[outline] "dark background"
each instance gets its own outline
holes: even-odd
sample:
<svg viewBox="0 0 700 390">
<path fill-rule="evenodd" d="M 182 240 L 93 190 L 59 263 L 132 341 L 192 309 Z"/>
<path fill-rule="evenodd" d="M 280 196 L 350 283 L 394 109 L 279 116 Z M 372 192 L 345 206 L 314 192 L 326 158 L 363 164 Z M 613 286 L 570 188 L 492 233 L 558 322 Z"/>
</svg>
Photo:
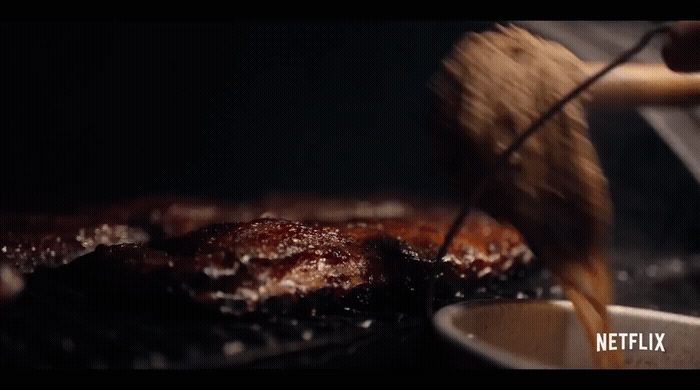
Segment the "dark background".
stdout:
<svg viewBox="0 0 700 390">
<path fill-rule="evenodd" d="M 2 175 L 6 191 L 1 192 L 4 204 L 19 207 L 59 208 L 92 201 L 115 199 L 150 192 L 185 192 L 251 199 L 270 192 L 298 191 L 331 194 L 401 191 L 434 194 L 444 192 L 434 174 L 428 154 L 426 112 L 428 95 L 426 83 L 454 42 L 466 29 L 485 28 L 489 23 L 399 23 L 319 22 L 311 23 L 247 22 L 210 24 L 147 23 L 53 24 L 6 24 L 0 28 L 0 48 L 2 55 L 0 102 L 3 132 Z"/>
<path fill-rule="evenodd" d="M 491 23 L 447 22 L 334 22 L 145 23 L 6 23 L 0 25 L 0 148 L 1 209 L 19 211 L 67 211 L 83 204 L 115 201 L 148 194 L 180 193 L 250 200 L 272 193 L 299 192 L 332 195 L 405 194 L 426 198 L 454 198 L 443 170 L 435 161 L 435 150 L 430 147 L 430 98 L 426 85 L 442 58 L 465 31 L 486 29 Z M 697 250 L 700 218 L 698 185 L 670 151 L 634 112 L 601 112 L 591 114 L 592 131 L 610 180 L 618 214 L 618 241 L 631 245 L 650 243 Z"/>
</svg>

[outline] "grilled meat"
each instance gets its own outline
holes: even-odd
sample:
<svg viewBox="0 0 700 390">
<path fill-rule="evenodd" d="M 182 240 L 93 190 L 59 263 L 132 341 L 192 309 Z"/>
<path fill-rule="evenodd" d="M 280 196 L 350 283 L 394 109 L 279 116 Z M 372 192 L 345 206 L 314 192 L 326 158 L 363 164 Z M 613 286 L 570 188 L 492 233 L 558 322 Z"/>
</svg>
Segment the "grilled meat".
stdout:
<svg viewBox="0 0 700 390">
<path fill-rule="evenodd" d="M 427 274 L 448 223 L 450 212 L 419 215 L 410 218 L 352 219 L 346 222 L 303 222 L 266 218 L 243 222 L 211 225 L 178 237 L 157 239 L 148 242 L 98 246 L 95 251 L 53 271 L 57 274 L 68 275 L 73 282 L 102 289 L 111 284 L 126 290 L 135 278 L 187 296 L 197 301 L 237 300 L 252 308 L 272 297 L 298 297 L 322 290 L 341 296 L 360 286 L 380 286 L 398 281 L 409 288 L 419 287 Z M 501 224 L 484 214 L 473 214 L 462 229 L 440 266 L 444 276 L 457 282 L 503 274 L 515 265 L 528 263 L 533 257 L 520 235 L 512 226 Z"/>
</svg>

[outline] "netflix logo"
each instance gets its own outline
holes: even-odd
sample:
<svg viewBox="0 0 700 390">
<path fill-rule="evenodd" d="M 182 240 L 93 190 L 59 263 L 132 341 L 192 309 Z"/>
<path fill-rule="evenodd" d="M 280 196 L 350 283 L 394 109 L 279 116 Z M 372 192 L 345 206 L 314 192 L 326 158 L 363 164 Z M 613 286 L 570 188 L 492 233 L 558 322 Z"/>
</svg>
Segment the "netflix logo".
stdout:
<svg viewBox="0 0 700 390">
<path fill-rule="evenodd" d="M 666 352 L 663 342 L 666 333 L 596 333 L 596 348 L 597 352 L 620 350 L 634 350 L 645 351 Z"/>
</svg>

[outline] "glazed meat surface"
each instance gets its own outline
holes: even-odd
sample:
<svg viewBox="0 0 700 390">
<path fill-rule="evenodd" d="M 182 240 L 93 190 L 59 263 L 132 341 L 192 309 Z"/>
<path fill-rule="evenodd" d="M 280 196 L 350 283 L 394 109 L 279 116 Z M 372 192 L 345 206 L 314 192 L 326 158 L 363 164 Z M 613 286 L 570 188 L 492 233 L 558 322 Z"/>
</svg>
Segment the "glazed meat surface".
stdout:
<svg viewBox="0 0 700 390">
<path fill-rule="evenodd" d="M 114 283 L 123 283 L 116 288 L 127 289 L 135 278 L 187 296 L 197 301 L 241 301 L 250 309 L 273 297 L 301 297 L 322 290 L 341 296 L 361 286 L 379 286 L 398 281 L 409 288 L 417 287 L 432 270 L 432 262 L 452 216 L 451 209 L 422 208 L 399 202 L 328 202 L 314 209 L 312 202 L 278 203 L 253 207 L 176 203 L 153 210 L 143 206 L 139 211 L 111 209 L 101 221 L 111 222 L 94 228 L 79 228 L 79 219 L 62 219 L 62 224 L 44 225 L 39 233 L 33 233 L 30 226 L 19 233 L 6 232 L 4 247 L 9 248 L 9 259 L 31 261 L 29 265 L 56 266 L 45 260 L 46 254 L 63 255 L 61 274 L 73 274 L 76 282 L 83 283 L 87 280 L 101 288 Z M 515 265 L 528 263 L 533 257 L 519 232 L 509 225 L 502 224 L 483 214 L 470 216 L 439 265 L 439 274 L 454 280 L 468 280 L 503 274 Z M 227 219 L 243 221 L 230 223 L 217 223 Z M 189 232 L 182 232 L 200 225 L 206 226 Z M 93 216 L 89 223 L 94 224 L 101 219 Z M 153 214 L 158 216 L 159 225 L 153 222 Z M 264 218 L 244 219 L 255 214 Z M 282 218 L 294 216 L 297 222 Z M 150 219 L 149 224 L 134 223 Z"/>
<path fill-rule="evenodd" d="M 140 275 L 165 275 L 170 284 L 182 289 L 197 301 L 213 301 L 221 299 L 245 302 L 249 309 L 272 297 L 303 296 L 321 290 L 329 290 L 340 296 L 360 286 L 375 286 L 407 278 L 418 286 L 427 275 L 441 237 L 439 228 L 426 222 L 396 221 L 357 221 L 341 224 L 304 223 L 277 219 L 258 219 L 250 222 L 209 226 L 182 237 L 142 244 L 129 244 L 100 247 L 91 255 L 80 258 L 65 268 L 77 270 L 91 269 L 88 273 L 103 272 L 108 278 L 114 269 Z M 474 216 L 471 223 L 457 237 L 449 253 L 439 265 L 442 274 L 457 280 L 473 279 L 502 274 L 514 265 L 529 262 L 531 255 L 514 229 L 501 226 L 485 216 Z M 478 225 L 483 230 L 476 234 L 469 230 Z"/>
</svg>

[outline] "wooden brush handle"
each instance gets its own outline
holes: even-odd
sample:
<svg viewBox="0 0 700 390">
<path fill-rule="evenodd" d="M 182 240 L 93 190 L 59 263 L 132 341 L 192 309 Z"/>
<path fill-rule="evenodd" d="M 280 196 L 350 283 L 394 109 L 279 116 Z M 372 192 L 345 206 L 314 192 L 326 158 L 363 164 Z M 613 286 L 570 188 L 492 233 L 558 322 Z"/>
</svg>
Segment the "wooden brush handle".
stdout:
<svg viewBox="0 0 700 390">
<path fill-rule="evenodd" d="M 592 104 L 598 106 L 632 106 L 655 105 L 673 105 L 688 106 L 700 104 L 700 73 L 678 73 L 670 70 L 664 64 L 628 63 L 619 66 L 591 86 L 591 91 L 593 98 Z M 606 64 L 600 63 L 587 63 L 587 72 L 591 74 L 602 68 Z"/>
</svg>

